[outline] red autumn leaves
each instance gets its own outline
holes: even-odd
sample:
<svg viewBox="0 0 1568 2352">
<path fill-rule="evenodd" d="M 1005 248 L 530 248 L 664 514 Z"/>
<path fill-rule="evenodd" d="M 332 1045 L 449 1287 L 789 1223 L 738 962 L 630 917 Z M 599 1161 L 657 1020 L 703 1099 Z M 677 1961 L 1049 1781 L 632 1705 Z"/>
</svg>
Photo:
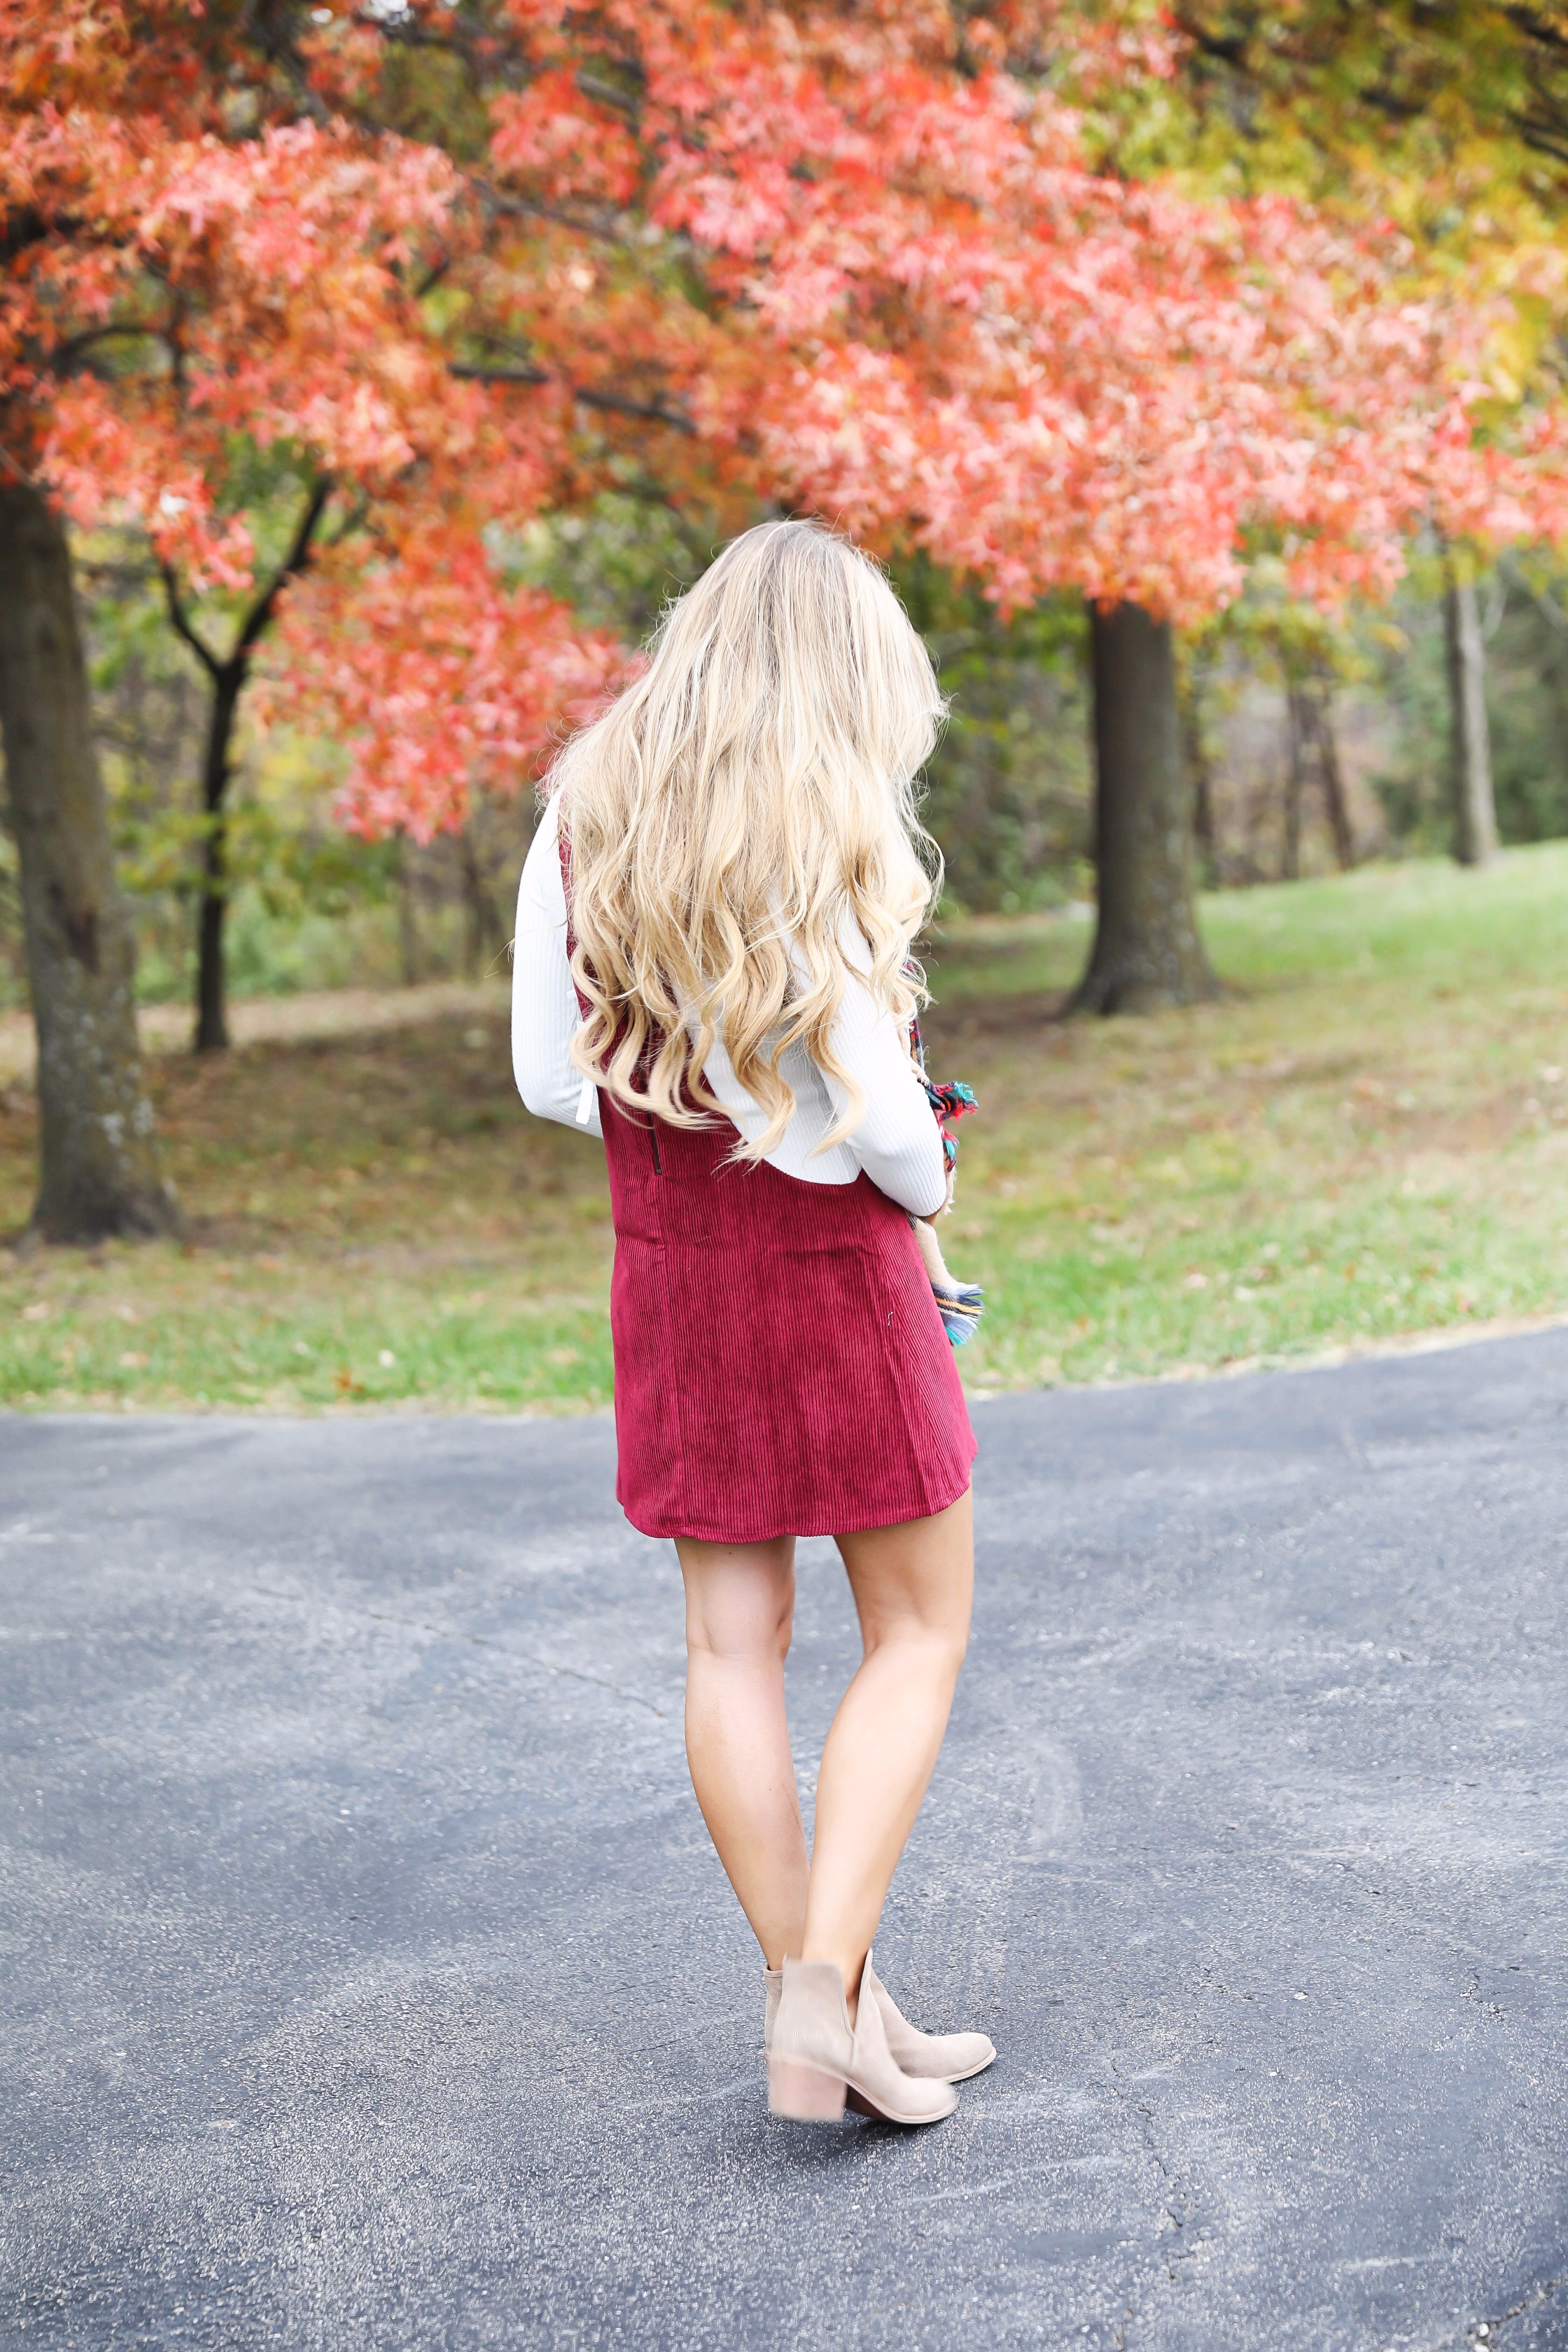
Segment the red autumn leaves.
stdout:
<svg viewBox="0 0 1568 2352">
<path fill-rule="evenodd" d="M 1511 441 L 1491 427 L 1477 360 L 1480 324 L 1412 291 L 1409 255 L 1391 233 L 1356 236 L 1280 199 L 1222 206 L 1092 169 L 1075 116 L 1035 70 L 1041 42 L 1082 42 L 1105 74 L 1161 72 L 1160 40 L 1118 44 L 1068 7 L 965 16 L 947 6 L 769 11 L 646 0 L 585 14 L 521 1 L 455 14 L 422 0 L 399 17 L 326 18 L 287 53 L 254 48 L 240 22 L 170 1 L 0 0 L 7 266 L 0 308 L 5 459 L 50 480 L 78 517 L 130 511 L 163 558 L 198 583 L 241 583 L 254 564 L 242 451 L 285 453 L 300 478 L 334 485 L 328 552 L 286 599 L 275 698 L 352 749 L 344 817 L 367 831 L 459 822 L 471 790 L 517 788 L 551 735 L 615 679 L 623 655 L 549 595 L 509 583 L 503 551 L 524 523 L 629 485 L 723 531 L 771 500 L 817 508 L 879 546 L 918 543 L 1016 605 L 1059 586 L 1191 618 L 1237 592 L 1250 534 L 1274 538 L 1307 593 L 1386 589 L 1421 523 L 1485 538 L 1556 533 L 1563 524 L 1552 418 Z"/>
</svg>

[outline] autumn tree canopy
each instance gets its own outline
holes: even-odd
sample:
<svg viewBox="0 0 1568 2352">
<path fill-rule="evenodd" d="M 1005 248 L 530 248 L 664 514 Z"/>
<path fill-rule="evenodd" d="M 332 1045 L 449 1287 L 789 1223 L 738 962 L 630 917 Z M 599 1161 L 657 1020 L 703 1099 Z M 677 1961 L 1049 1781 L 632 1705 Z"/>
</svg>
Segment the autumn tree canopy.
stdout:
<svg viewBox="0 0 1568 2352">
<path fill-rule="evenodd" d="M 1536 525 L 1544 488 L 1532 446 L 1502 447 L 1478 434 L 1477 321 L 1411 287 L 1411 248 L 1383 224 L 1351 231 L 1281 197 L 1204 202 L 1097 169 L 1051 68 L 1068 67 L 1076 81 L 1169 76 L 1177 52 L 1156 30 L 1134 40 L 1068 7 L 747 11 L 681 1 L 579 14 L 504 1 L 455 11 L 419 5 L 378 27 L 333 17 L 300 50 L 316 85 L 344 109 L 386 120 L 404 88 L 393 66 L 436 51 L 468 147 L 460 166 L 482 222 L 443 280 L 446 332 L 464 379 L 510 386 L 540 430 L 585 459 L 585 480 L 651 471 L 664 496 L 770 499 L 817 508 L 881 546 L 916 542 L 946 565 L 978 573 L 1005 605 L 1063 586 L 1187 617 L 1235 593 L 1249 528 L 1282 534 L 1301 587 L 1323 594 L 1390 585 L 1416 522 L 1507 535 Z M 365 750 L 355 804 L 371 823 L 395 815 L 401 787 L 379 798 L 386 754 L 374 741 L 375 683 L 356 700 Z"/>
<path fill-rule="evenodd" d="M 441 273 L 477 245 L 471 188 L 443 149 L 327 110 L 307 84 L 242 35 L 242 11 L 160 0 L 146 7 L 13 0 L 0 14 L 9 109 L 3 171 L 12 261 L 0 326 L 7 393 L 0 455 L 20 473 L 45 480 L 81 522 L 111 509 L 140 520 L 159 559 L 187 590 L 257 585 L 257 548 L 246 511 L 247 449 L 285 453 L 305 486 L 330 493 L 329 538 L 347 531 L 372 606 L 387 562 L 405 566 L 405 613 L 457 602 L 470 646 L 464 722 L 468 753 L 526 765 L 545 726 L 603 676 L 605 656 L 551 599 L 499 595 L 481 557 L 479 533 L 493 516 L 521 517 L 573 491 L 574 468 L 563 434 L 509 397 L 454 372 L 437 289 Z M 487 642 L 508 640 L 503 705 L 472 691 Z M 418 743 L 417 708 L 445 701 L 437 646 L 424 688 L 400 715 L 407 743 Z M 431 730 L 424 756 L 438 760 L 438 730 Z"/>
<path fill-rule="evenodd" d="M 358 830 L 429 833 L 459 823 L 475 789 L 517 790 L 554 727 L 592 704 L 626 656 L 506 566 L 518 527 L 626 488 L 728 530 L 771 504 L 821 510 L 879 548 L 919 547 L 1011 608 L 1064 586 L 1167 630 L 1235 593 L 1249 541 L 1272 540 L 1304 593 L 1387 587 L 1417 525 L 1485 540 L 1559 528 L 1555 411 L 1502 403 L 1481 362 L 1492 321 L 1431 282 L 1405 234 L 1365 208 L 1346 222 L 1289 194 L 1219 193 L 1200 175 L 1117 170 L 1101 131 L 1127 94 L 1169 84 L 1202 36 L 1145 9 L 1058 0 L 858 0 L 763 8 L 704 0 L 410 0 L 397 10 L 271 0 L 0 0 L 5 278 L 0 292 L 0 469 L 86 523 L 108 512 L 136 519 L 167 574 L 174 619 L 205 585 L 243 592 L 279 627 L 277 703 L 335 736 L 352 755 L 342 814 Z M 256 482 L 290 477 L 310 544 L 270 575 L 257 555 Z M 1141 677 L 1169 679 L 1170 661 L 1154 640 Z"/>
<path fill-rule="evenodd" d="M 1414 523 L 1440 510 L 1449 528 L 1521 531 L 1540 486 L 1512 452 L 1479 441 L 1470 322 L 1407 290 L 1408 250 L 1392 231 L 1344 229 L 1282 197 L 1205 201 L 1098 169 L 1059 84 L 1171 74 L 1175 51 L 1156 27 L 1133 38 L 1065 5 L 746 10 L 687 0 L 580 12 L 531 0 L 422 0 L 394 13 L 11 0 L 0 15 L 11 114 L 5 170 L 13 258 L 5 311 L 6 452 L 89 519 L 110 501 L 140 517 L 159 555 L 194 582 L 247 580 L 255 555 L 234 480 L 237 443 L 288 448 L 304 474 L 333 485 L 335 544 L 291 596 L 288 667 L 301 701 L 357 747 L 344 812 L 358 825 L 429 830 L 459 818 L 470 787 L 522 775 L 551 725 L 609 676 L 616 657 L 549 598 L 505 584 L 492 533 L 628 480 L 735 521 L 768 499 L 821 509 L 881 547 L 914 542 L 1015 605 L 1056 586 L 1186 617 L 1235 593 L 1249 529 L 1280 534 L 1307 591 L 1386 586 Z"/>
</svg>

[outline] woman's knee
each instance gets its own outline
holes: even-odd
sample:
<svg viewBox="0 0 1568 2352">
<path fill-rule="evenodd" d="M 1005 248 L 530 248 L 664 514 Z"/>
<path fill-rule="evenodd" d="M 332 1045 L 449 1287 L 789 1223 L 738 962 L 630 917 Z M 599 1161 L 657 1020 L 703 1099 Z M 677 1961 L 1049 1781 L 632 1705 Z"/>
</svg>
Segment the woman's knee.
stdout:
<svg viewBox="0 0 1568 2352">
<path fill-rule="evenodd" d="M 932 1612 L 916 1610 L 879 1612 L 862 1623 L 864 1654 L 868 1658 L 880 1654 L 900 1654 L 934 1678 L 956 1681 L 966 1656 L 969 1628 L 968 1610 Z"/>
<path fill-rule="evenodd" d="M 679 1546 L 686 1585 L 688 1652 L 725 1659 L 783 1663 L 790 1646 L 795 1593 L 793 1549 L 772 1545 L 732 1548 L 682 1543 Z"/>
<path fill-rule="evenodd" d="M 962 1665 L 967 1650 L 973 1598 L 973 1567 L 968 1553 L 957 1547 L 944 1556 L 914 1549 L 902 1556 L 889 1548 L 879 1547 L 868 1557 L 845 1547 L 867 1655 L 892 1643 L 918 1647 L 945 1660 L 955 1676 Z"/>
</svg>

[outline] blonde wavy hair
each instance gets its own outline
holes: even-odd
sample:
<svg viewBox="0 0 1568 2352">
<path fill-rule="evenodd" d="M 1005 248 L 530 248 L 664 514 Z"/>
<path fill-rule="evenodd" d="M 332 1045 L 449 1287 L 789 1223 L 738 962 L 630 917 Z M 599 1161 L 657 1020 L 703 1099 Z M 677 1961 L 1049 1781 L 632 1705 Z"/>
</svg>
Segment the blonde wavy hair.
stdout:
<svg viewBox="0 0 1568 2352">
<path fill-rule="evenodd" d="M 563 747 L 545 782 L 570 846 L 574 980 L 590 1009 L 573 1043 L 573 1062 L 625 1105 L 687 1128 L 702 1125 L 718 1108 L 700 1074 L 720 1038 L 741 1084 L 769 1117 L 765 1131 L 734 1156 L 757 1160 L 778 1144 L 795 1105 L 780 1058 L 795 1042 L 850 1091 L 849 1108 L 821 1149 L 858 1123 L 864 1097 L 833 1055 L 832 1034 L 850 969 L 844 943 L 858 931 L 870 946 L 869 988 L 878 1002 L 906 1022 L 925 995 L 910 948 L 941 884 L 941 855 L 919 822 L 915 785 L 946 713 L 930 656 L 882 573 L 866 556 L 818 523 L 781 520 L 745 531 L 663 616 L 641 674 L 606 711 Z"/>
</svg>

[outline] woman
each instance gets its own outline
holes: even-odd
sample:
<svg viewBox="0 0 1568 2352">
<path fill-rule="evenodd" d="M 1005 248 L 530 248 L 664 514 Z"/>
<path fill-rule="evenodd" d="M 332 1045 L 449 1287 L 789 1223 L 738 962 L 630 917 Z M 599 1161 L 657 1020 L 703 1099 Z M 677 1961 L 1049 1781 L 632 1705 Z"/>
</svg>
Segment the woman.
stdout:
<svg viewBox="0 0 1568 2352">
<path fill-rule="evenodd" d="M 929 656 L 877 568 L 819 525 L 785 520 L 747 531 L 666 615 L 637 682 L 560 752 L 521 884 L 515 952 L 513 1066 L 528 1109 L 604 1135 L 616 1238 L 611 1306 L 621 1502 L 634 1527 L 676 1542 L 688 1597 L 687 1748 L 695 1791 L 714 1844 L 764 1955 L 771 2106 L 787 2116 L 831 2119 L 846 2104 L 905 2125 L 936 2121 L 957 2105 L 952 2084 L 994 2057 L 984 2035 L 921 2035 L 903 2019 L 869 1963 L 878 1916 L 937 1757 L 967 1638 L 972 1591 L 971 1429 L 949 1347 L 909 1220 L 944 1204 L 942 1138 L 910 1057 L 910 945 L 931 899 L 913 792 L 943 710 Z M 783 1670 L 791 1635 L 795 1538 L 835 1537 L 858 1611 L 865 1654 L 826 1741 L 809 1864 L 786 1723 Z"/>
</svg>

